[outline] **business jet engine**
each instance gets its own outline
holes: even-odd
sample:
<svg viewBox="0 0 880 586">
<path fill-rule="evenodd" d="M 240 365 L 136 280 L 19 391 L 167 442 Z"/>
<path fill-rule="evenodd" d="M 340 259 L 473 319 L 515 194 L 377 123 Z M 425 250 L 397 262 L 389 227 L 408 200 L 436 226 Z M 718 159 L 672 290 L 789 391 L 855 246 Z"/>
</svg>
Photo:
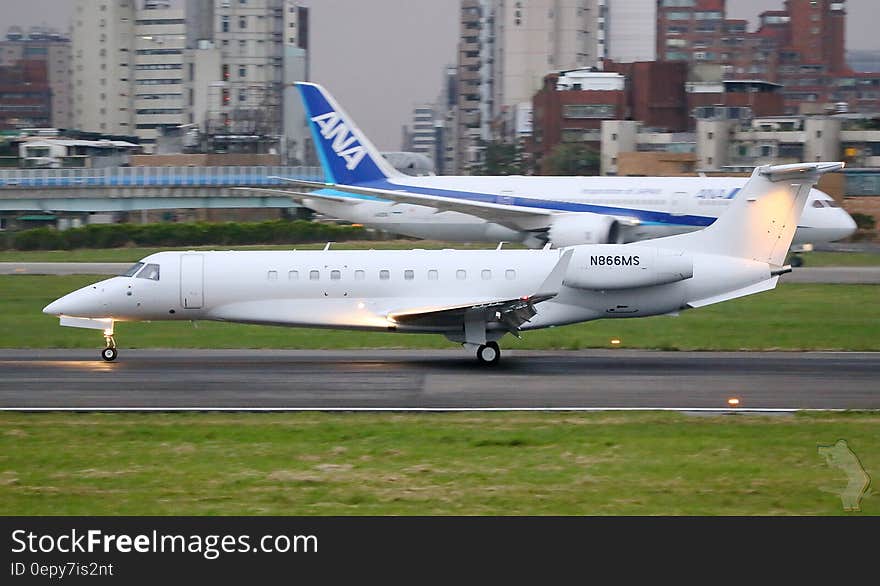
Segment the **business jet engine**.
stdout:
<svg viewBox="0 0 880 586">
<path fill-rule="evenodd" d="M 557 247 L 563 247 L 587 244 L 616 244 L 623 243 L 623 237 L 620 223 L 615 219 L 609 216 L 585 212 L 576 213 L 560 214 L 554 217 L 547 234 L 548 241 Z"/>
</svg>

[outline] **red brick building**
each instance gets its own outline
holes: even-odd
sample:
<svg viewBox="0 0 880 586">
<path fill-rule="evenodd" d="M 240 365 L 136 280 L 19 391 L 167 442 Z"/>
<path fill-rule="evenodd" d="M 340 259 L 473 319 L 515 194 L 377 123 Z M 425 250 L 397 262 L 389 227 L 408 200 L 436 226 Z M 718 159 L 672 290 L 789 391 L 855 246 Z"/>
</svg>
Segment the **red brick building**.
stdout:
<svg viewBox="0 0 880 586">
<path fill-rule="evenodd" d="M 51 125 L 52 103 L 52 95 L 48 79 L 46 62 L 41 60 L 23 60 L 7 66 L 0 66 L 0 130 L 5 130 L 29 127 L 47 127 Z"/>
<path fill-rule="evenodd" d="M 755 117 L 780 116 L 785 114 L 784 96 L 781 85 L 761 80 L 727 80 L 718 82 L 687 82 L 687 111 L 689 115 L 689 130 L 695 130 L 697 119 L 719 119 L 746 120 Z"/>
<path fill-rule="evenodd" d="M 543 88 L 533 96 L 533 132 L 526 148 L 540 169 L 543 157 L 560 143 L 591 143 L 598 153 L 600 142 L 601 121 L 629 118 L 629 108 L 625 77 L 615 73 L 579 71 L 565 74 L 556 73 L 545 76 Z"/>
<path fill-rule="evenodd" d="M 617 63 L 606 61 L 605 70 L 621 73 L 627 77 L 627 98 L 630 118 L 640 121 L 647 127 L 660 128 L 672 132 L 685 131 L 689 126 L 689 112 L 686 108 L 687 98 L 685 90 L 688 77 L 688 65 L 682 62 L 655 62 Z"/>
<path fill-rule="evenodd" d="M 786 0 L 785 10 L 767 11 L 760 15 L 760 28 L 754 32 L 748 32 L 745 21 L 726 18 L 725 0 L 661 0 L 658 5 L 657 42 L 657 60 L 684 61 L 693 66 L 700 64 L 721 64 L 724 79 L 759 79 L 782 84 L 786 114 L 796 114 L 804 110 L 829 109 L 845 101 L 851 111 L 880 111 L 880 74 L 865 74 L 851 71 L 846 62 L 845 39 L 845 0 Z"/>
</svg>

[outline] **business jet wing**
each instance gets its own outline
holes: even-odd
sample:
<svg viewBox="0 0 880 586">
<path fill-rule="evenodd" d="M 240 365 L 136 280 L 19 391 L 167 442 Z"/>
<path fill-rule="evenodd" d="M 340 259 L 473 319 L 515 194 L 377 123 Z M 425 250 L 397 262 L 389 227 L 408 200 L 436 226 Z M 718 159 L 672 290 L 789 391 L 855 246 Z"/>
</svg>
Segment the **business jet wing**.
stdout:
<svg viewBox="0 0 880 586">
<path fill-rule="evenodd" d="M 535 293 L 517 298 L 476 301 L 472 303 L 466 303 L 435 307 L 414 308 L 389 312 L 387 316 L 391 321 L 405 325 L 434 326 L 446 326 L 474 319 L 485 322 L 498 322 L 515 335 L 517 329 L 537 314 L 535 305 L 556 297 L 561 287 L 573 253 L 573 249 L 568 249 L 563 252 L 554 268 Z"/>
<path fill-rule="evenodd" d="M 545 228 L 549 225 L 549 218 L 556 213 L 551 210 L 529 209 L 508 205 L 460 199 L 434 195 L 419 194 L 407 191 L 403 187 L 399 190 L 373 188 L 339 184 L 315 182 L 294 179 L 280 178 L 298 187 L 309 189 L 331 189 L 347 193 L 371 196 L 394 202 L 418 205 L 434 208 L 440 211 L 453 211 L 467 214 L 517 230 L 531 230 Z"/>
</svg>

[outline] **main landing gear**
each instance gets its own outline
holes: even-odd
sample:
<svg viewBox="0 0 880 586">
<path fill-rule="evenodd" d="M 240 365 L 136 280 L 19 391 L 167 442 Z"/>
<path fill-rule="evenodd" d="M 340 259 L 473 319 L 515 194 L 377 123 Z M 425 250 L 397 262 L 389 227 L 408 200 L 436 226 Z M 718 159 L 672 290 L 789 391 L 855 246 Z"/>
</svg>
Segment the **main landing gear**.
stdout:
<svg viewBox="0 0 880 586">
<path fill-rule="evenodd" d="M 489 366 L 495 365 L 500 361 L 501 353 L 498 343 L 491 341 L 478 347 L 476 354 L 477 359 L 481 364 Z"/>
<path fill-rule="evenodd" d="M 110 362 L 114 361 L 117 357 L 118 353 L 114 336 L 111 334 L 106 334 L 104 335 L 106 347 L 101 351 L 101 356 L 104 361 Z"/>
</svg>

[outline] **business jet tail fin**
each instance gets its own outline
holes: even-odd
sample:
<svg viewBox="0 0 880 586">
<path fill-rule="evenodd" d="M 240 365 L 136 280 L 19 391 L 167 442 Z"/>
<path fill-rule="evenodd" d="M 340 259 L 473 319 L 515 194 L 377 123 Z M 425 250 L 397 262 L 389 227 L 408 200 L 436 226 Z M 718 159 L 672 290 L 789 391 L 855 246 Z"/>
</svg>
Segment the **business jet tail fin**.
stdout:
<svg viewBox="0 0 880 586">
<path fill-rule="evenodd" d="M 764 262 L 781 268 L 790 246 L 811 190 L 823 174 L 841 170 L 845 164 L 837 162 L 818 162 L 787 165 L 765 166 L 756 168 L 748 182 L 736 196 L 728 209 L 710 226 L 700 231 L 656 240 L 652 244 L 666 248 L 671 247 L 699 252 L 723 255 Z"/>
</svg>

